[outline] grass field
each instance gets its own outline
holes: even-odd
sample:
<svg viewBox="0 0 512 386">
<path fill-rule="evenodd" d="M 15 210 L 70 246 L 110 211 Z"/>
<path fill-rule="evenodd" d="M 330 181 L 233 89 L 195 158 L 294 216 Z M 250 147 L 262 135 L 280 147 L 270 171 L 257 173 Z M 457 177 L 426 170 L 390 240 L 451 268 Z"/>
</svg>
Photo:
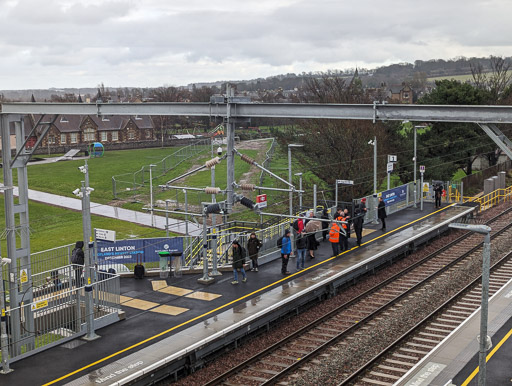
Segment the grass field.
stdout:
<svg viewBox="0 0 512 386">
<path fill-rule="evenodd" d="M 30 201 L 29 206 L 31 251 L 36 252 L 75 242 L 83 239 L 82 232 L 82 213 Z M 109 218 L 98 216 L 91 216 L 92 228 L 99 228 L 115 230 L 117 233 L 117 238 L 122 239 L 134 237 L 160 237 L 165 236 L 165 231 L 144 227 L 131 223 Z M 0 218 L 4 218 L 4 199 L 2 194 L 0 197 Z M 2 240 L 1 245 L 2 251 L 6 252 L 6 247 L 5 240 Z"/>
<path fill-rule="evenodd" d="M 180 148 L 156 148 L 106 152 L 102 158 L 92 158 L 88 160 L 90 180 L 90 186 L 95 189 L 91 197 L 92 202 L 107 203 L 113 199 L 112 186 L 112 176 L 127 173 L 132 173 L 138 171 L 144 166 L 161 160 Z M 74 197 L 72 191 L 80 187 L 84 176 L 77 168 L 85 164 L 83 160 L 64 161 L 46 164 L 28 166 L 29 188 L 46 192 L 70 197 Z M 193 159 L 180 164 L 175 173 L 187 170 L 198 159 Z"/>
<path fill-rule="evenodd" d="M 444 79 L 453 80 L 451 79 L 456 80 L 462 82 L 473 81 L 473 77 L 472 74 L 467 74 L 465 75 L 461 75 L 443 76 L 427 78 L 427 80 L 433 82 L 439 80 L 446 80 Z M 483 74 L 489 76 L 493 73 L 490 72 Z M 508 70 L 508 74 L 509 76 L 511 72 L 512 74 L 512 70 Z"/>
</svg>

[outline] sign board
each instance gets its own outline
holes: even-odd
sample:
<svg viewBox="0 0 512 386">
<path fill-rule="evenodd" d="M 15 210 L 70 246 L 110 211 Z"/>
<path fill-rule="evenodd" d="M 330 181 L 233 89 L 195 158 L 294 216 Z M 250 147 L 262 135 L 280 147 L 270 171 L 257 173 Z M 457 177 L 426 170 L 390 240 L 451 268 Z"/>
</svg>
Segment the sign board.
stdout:
<svg viewBox="0 0 512 386">
<path fill-rule="evenodd" d="M 260 194 L 262 195 L 257 195 L 256 202 L 258 203 L 258 207 L 260 208 L 264 208 L 267 207 L 267 195 L 265 194 Z"/>
<path fill-rule="evenodd" d="M 114 243 L 103 241 L 97 241 L 97 257 L 100 265 L 109 264 L 123 264 L 136 263 L 138 255 L 142 257 L 142 262 L 159 262 L 159 257 L 158 253 L 163 251 L 174 252 L 183 252 L 183 237 L 176 237 L 172 238 L 157 238 L 143 239 L 121 240 Z"/>
<path fill-rule="evenodd" d="M 46 300 L 37 302 L 31 304 L 31 310 L 34 311 L 42 309 L 47 307 L 48 306 L 48 302 L 49 301 Z"/>
<path fill-rule="evenodd" d="M 336 180 L 336 184 L 343 185 L 354 185 L 354 181 L 352 180 Z"/>
<path fill-rule="evenodd" d="M 422 191 L 428 193 L 430 189 L 429 183 L 423 183 Z"/>
<path fill-rule="evenodd" d="M 20 270 L 20 282 L 23 283 L 27 283 L 28 281 L 28 271 L 27 269 L 24 269 Z"/>
<path fill-rule="evenodd" d="M 388 162 L 387 165 L 387 172 L 389 173 L 393 172 L 393 165 L 395 165 L 391 162 Z"/>
<path fill-rule="evenodd" d="M 424 173 L 425 171 L 425 166 L 424 165 L 420 165 L 419 167 L 420 173 Z"/>
<path fill-rule="evenodd" d="M 388 155 L 388 162 L 397 162 L 397 156 L 395 155 Z"/>
<path fill-rule="evenodd" d="M 116 231 L 109 230 L 103 229 L 95 228 L 95 236 L 96 240 L 101 240 L 105 241 L 116 242 Z"/>
<path fill-rule="evenodd" d="M 381 196 L 387 207 L 388 206 L 398 202 L 406 200 L 407 196 L 407 185 L 402 185 L 402 186 L 395 188 L 382 192 Z"/>
</svg>

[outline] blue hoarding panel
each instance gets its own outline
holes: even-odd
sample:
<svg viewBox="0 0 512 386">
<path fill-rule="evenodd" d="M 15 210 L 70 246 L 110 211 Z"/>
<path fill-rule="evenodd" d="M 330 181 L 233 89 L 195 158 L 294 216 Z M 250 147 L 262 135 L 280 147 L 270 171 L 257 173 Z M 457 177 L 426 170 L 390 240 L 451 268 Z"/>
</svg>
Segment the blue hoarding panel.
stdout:
<svg viewBox="0 0 512 386">
<path fill-rule="evenodd" d="M 387 207 L 388 206 L 398 202 L 406 200 L 407 194 L 407 185 L 404 185 L 399 187 L 395 188 L 382 192 L 382 197 Z"/>
<path fill-rule="evenodd" d="M 183 238 L 179 237 L 173 238 L 162 238 L 144 239 L 124 240 L 118 241 L 114 243 L 105 241 L 97 241 L 97 257 L 100 264 L 107 262 L 123 264 L 130 263 L 136 263 L 138 255 L 142 256 L 142 262 L 155 262 L 159 261 L 159 257 L 158 252 L 162 251 L 177 252 L 183 252 Z"/>
</svg>

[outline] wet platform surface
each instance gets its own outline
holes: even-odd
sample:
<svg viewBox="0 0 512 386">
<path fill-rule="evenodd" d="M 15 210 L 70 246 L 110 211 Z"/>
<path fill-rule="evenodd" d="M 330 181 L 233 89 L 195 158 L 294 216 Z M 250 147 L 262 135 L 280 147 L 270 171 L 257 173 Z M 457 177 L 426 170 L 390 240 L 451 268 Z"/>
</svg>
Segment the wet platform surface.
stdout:
<svg viewBox="0 0 512 386">
<path fill-rule="evenodd" d="M 448 385 L 469 385 L 474 386 L 478 385 L 478 359 L 479 345 L 476 338 L 480 330 L 480 311 L 477 310 L 457 329 L 440 343 L 437 347 L 400 380 L 397 385 L 437 385 L 441 386 Z M 493 345 L 487 356 L 487 385 L 510 385 L 512 381 L 512 279 L 492 297 L 489 302 L 488 334 L 491 338 Z"/>
<path fill-rule="evenodd" d="M 24 384 L 61 384 L 84 385 L 111 384 L 119 381 L 153 365 L 158 366 L 181 356 L 219 337 L 223 336 L 287 302 L 292 302 L 306 291 L 325 285 L 329 281 L 346 274 L 356 267 L 385 254 L 414 238 L 420 237 L 470 211 L 468 207 L 448 207 L 436 211 L 427 204 L 423 212 L 411 208 L 389 216 L 387 220 L 387 233 L 382 232 L 379 225 L 366 226 L 367 234 L 361 247 L 356 247 L 354 239 L 350 240 L 351 250 L 335 258 L 331 258 L 332 250 L 329 242 L 322 242 L 313 259 L 306 258 L 306 270 L 295 271 L 295 258 L 291 259 L 288 268 L 293 274 L 283 277 L 280 273 L 280 260 L 261 266 L 259 272 L 248 272 L 248 282 L 232 285 L 233 275 L 226 272 L 216 279 L 215 283 L 207 286 L 197 283 L 198 275 L 186 275 L 167 279 L 147 278 L 139 280 L 124 277 L 121 281 L 122 307 L 127 316 L 125 320 L 97 331 L 102 338 L 86 344 L 74 345 L 62 345 L 12 364 L 14 372 L 0 377 L 0 381 L 15 382 L 22 380 Z"/>
</svg>

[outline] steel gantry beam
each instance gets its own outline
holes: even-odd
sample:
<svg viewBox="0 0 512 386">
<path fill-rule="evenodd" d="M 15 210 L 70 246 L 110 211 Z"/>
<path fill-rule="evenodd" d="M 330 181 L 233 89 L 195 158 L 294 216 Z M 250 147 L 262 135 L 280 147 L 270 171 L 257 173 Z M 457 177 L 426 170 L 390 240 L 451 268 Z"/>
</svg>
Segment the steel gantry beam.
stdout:
<svg viewBox="0 0 512 386">
<path fill-rule="evenodd" d="M 249 103 L 230 101 L 226 103 L 107 103 L 93 104 L 71 103 L 5 103 L 1 105 L 3 114 L 22 114 L 103 115 L 155 115 L 178 116 L 216 116 L 226 118 L 246 118 L 263 117 L 309 119 L 348 119 L 382 121 L 400 121 L 405 120 L 427 122 L 465 122 L 488 123 L 512 123 L 512 106 L 491 106 L 429 105 L 364 104 L 273 104 Z"/>
</svg>

